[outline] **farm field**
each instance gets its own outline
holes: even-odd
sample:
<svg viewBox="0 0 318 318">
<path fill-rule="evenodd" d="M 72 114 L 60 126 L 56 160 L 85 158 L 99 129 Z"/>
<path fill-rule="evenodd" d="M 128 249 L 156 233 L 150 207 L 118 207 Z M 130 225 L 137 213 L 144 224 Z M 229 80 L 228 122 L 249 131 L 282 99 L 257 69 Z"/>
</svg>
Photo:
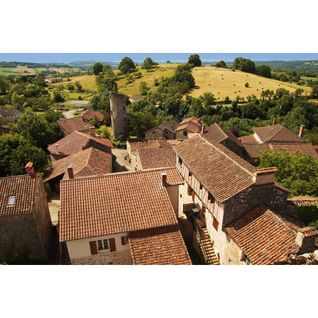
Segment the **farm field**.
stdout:
<svg viewBox="0 0 318 318">
<path fill-rule="evenodd" d="M 191 96 L 197 97 L 201 95 L 205 92 L 210 92 L 214 94 L 218 100 L 223 100 L 227 95 L 230 99 L 234 99 L 239 95 L 241 98 L 253 95 L 260 97 L 262 91 L 267 89 L 275 91 L 280 87 L 293 92 L 298 88 L 304 89 L 305 94 L 309 94 L 312 90 L 308 87 L 302 86 L 292 83 L 288 83 L 263 77 L 257 75 L 236 71 L 235 72 L 230 69 L 225 69 L 207 66 L 195 67 L 192 71 L 197 87 L 190 92 Z M 169 77 L 173 75 L 177 64 L 160 64 L 158 68 L 150 72 L 148 72 L 140 68 L 137 70 L 143 75 L 129 84 L 126 77 L 122 77 L 117 81 L 119 92 L 130 96 L 139 94 L 139 86 L 141 82 L 145 82 L 151 90 L 154 90 L 154 80 L 163 77 Z M 83 75 L 70 78 L 71 82 L 54 83 L 50 86 L 65 86 L 70 83 L 80 82 L 84 90 L 91 91 L 97 91 L 96 80 L 95 75 Z M 244 87 L 247 82 L 250 87 Z"/>
<path fill-rule="evenodd" d="M 208 91 L 214 94 L 218 99 L 223 100 L 227 96 L 231 99 L 235 98 L 239 95 L 241 97 L 246 97 L 254 94 L 256 97 L 260 97 L 262 91 L 267 89 L 276 91 L 279 88 L 283 88 L 292 92 L 299 88 L 303 89 L 307 95 L 312 91 L 309 87 L 301 86 L 294 84 L 279 81 L 239 71 L 233 71 L 230 69 L 224 69 L 213 67 L 195 67 L 192 71 L 196 84 L 197 88 L 193 89 L 190 95 L 196 97 L 197 97 Z M 250 87 L 244 87 L 247 82 Z"/>
</svg>

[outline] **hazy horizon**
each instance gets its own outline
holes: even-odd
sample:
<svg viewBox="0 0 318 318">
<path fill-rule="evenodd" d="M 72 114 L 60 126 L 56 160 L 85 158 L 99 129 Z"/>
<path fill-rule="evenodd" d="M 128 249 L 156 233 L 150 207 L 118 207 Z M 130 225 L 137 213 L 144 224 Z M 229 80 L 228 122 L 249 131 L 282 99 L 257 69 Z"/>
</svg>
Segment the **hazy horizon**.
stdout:
<svg viewBox="0 0 318 318">
<path fill-rule="evenodd" d="M 119 62 L 124 56 L 128 56 L 138 63 L 143 61 L 146 57 L 150 57 L 158 62 L 164 62 L 168 60 L 175 62 L 182 62 L 187 61 L 188 57 L 191 53 L 0 53 L 0 62 L 18 62 L 41 63 L 56 63 L 89 62 Z M 256 61 L 295 61 L 318 60 L 318 53 L 197 53 L 200 55 L 202 62 L 212 62 L 222 60 L 229 62 L 233 61 L 238 56 L 249 58 Z"/>
</svg>

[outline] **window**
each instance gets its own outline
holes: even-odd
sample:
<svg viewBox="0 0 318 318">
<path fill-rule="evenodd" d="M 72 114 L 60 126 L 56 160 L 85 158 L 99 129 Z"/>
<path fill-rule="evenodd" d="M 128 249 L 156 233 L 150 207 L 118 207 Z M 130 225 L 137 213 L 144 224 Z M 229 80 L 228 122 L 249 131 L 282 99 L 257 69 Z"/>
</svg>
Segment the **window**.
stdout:
<svg viewBox="0 0 318 318">
<path fill-rule="evenodd" d="M 187 132 L 188 133 L 185 129 L 183 132 L 184 137 L 185 136 L 187 136 Z"/>
<path fill-rule="evenodd" d="M 121 243 L 122 245 L 126 245 L 128 242 L 128 236 L 122 236 L 121 239 Z"/>
<path fill-rule="evenodd" d="M 200 182 L 200 190 L 204 189 L 203 188 L 203 186 Z"/>
<path fill-rule="evenodd" d="M 16 197 L 14 196 L 9 196 L 8 199 L 8 204 L 7 202 L 8 207 L 15 205 Z"/>
<path fill-rule="evenodd" d="M 214 230 L 218 230 L 219 223 L 218 222 L 214 216 L 213 217 L 213 222 L 212 220 L 213 227 L 216 229 Z"/>
<path fill-rule="evenodd" d="M 182 160 L 179 156 L 178 161 L 179 165 L 182 165 Z"/>
<path fill-rule="evenodd" d="M 215 201 L 213 196 L 209 191 L 208 196 L 208 201 L 210 201 L 212 203 Z"/>
<path fill-rule="evenodd" d="M 192 172 L 189 171 L 189 177 L 192 177 Z"/>
<path fill-rule="evenodd" d="M 97 241 L 98 245 L 98 250 L 104 250 L 109 249 L 108 242 L 108 240 L 106 239 L 102 240 L 99 240 Z"/>
</svg>

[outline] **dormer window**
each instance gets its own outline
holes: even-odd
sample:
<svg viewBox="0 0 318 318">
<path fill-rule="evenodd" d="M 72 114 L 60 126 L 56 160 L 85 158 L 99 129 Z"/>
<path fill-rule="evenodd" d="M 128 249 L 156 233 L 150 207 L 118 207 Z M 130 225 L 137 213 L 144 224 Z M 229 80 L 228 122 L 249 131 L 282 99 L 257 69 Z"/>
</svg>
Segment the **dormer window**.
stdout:
<svg viewBox="0 0 318 318">
<path fill-rule="evenodd" d="M 16 197 L 14 196 L 10 196 L 9 195 L 8 200 L 7 206 L 9 207 L 14 206 L 16 201 Z"/>
</svg>

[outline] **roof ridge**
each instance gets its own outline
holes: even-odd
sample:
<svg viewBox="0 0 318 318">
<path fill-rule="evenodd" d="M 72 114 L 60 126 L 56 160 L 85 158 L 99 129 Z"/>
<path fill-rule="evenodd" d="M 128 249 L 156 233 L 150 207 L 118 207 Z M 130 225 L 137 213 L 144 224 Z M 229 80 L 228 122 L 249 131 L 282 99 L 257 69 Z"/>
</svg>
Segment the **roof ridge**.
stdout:
<svg viewBox="0 0 318 318">
<path fill-rule="evenodd" d="M 242 165 L 232 158 L 230 156 L 220 149 L 215 145 L 209 141 L 199 135 L 203 140 L 207 142 L 215 148 L 215 149 L 223 154 L 229 159 L 233 162 L 238 166 L 244 170 L 253 177 L 254 177 L 254 173 L 253 173 L 246 168 L 242 166 Z M 237 156 L 236 154 L 229 149 L 228 148 L 226 148 L 230 151 L 236 156 Z M 240 158 L 243 160 L 242 158 L 238 156 Z"/>
<path fill-rule="evenodd" d="M 286 229 L 294 233 L 296 233 L 298 232 L 294 230 L 287 225 L 281 217 L 278 217 L 280 216 L 276 214 L 278 213 L 274 213 L 276 212 L 267 207 L 267 210 L 271 211 L 272 213 L 279 221 L 281 223 L 285 226 Z"/>
<path fill-rule="evenodd" d="M 268 141 L 271 141 L 274 137 L 278 135 L 278 133 L 280 133 L 283 129 L 287 129 L 285 127 L 279 124 L 276 124 L 281 126 L 281 127 L 277 132 L 277 133 L 272 136 Z"/>
<path fill-rule="evenodd" d="M 128 174 L 139 174 L 143 173 L 156 171 L 174 169 L 178 169 L 175 167 L 161 167 L 159 168 L 153 168 L 141 170 L 133 171 L 124 171 L 120 172 L 110 173 L 99 175 L 88 176 L 84 176 L 77 178 L 78 181 L 78 179 L 93 178 L 107 177 L 114 176 Z M 71 181 L 69 180 L 62 180 L 63 182 L 66 181 Z M 71 179 L 71 180 L 75 180 L 76 179 Z"/>
</svg>

